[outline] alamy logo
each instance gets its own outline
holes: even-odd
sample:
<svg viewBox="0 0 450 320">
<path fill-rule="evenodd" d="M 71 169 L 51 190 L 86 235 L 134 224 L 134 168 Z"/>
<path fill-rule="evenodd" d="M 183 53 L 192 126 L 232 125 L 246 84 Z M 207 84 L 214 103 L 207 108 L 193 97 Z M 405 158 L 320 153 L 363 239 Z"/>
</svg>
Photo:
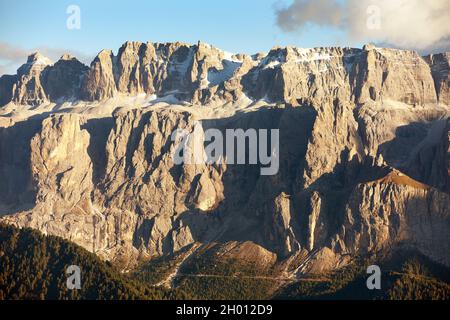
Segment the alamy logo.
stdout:
<svg viewBox="0 0 450 320">
<path fill-rule="evenodd" d="M 366 10 L 367 16 L 366 25 L 369 30 L 380 30 L 381 28 L 381 9 L 379 6 L 375 5 L 369 5 Z"/>
<path fill-rule="evenodd" d="M 69 15 L 66 21 L 66 25 L 67 29 L 72 30 L 77 30 L 81 29 L 81 10 L 79 6 L 77 5 L 69 5 L 66 10 L 66 13 Z"/>
<path fill-rule="evenodd" d="M 379 266 L 375 265 L 372 265 L 367 268 L 367 274 L 371 274 L 368 278 L 366 282 L 367 287 L 370 291 L 375 289 L 380 290 L 381 288 L 381 271 Z"/>
<path fill-rule="evenodd" d="M 75 265 L 71 265 L 66 269 L 66 273 L 68 276 L 66 283 L 67 287 L 70 291 L 75 289 L 80 290 L 81 288 L 81 271 L 79 266 Z"/>
<path fill-rule="evenodd" d="M 203 129 L 202 122 L 198 121 L 194 124 L 192 132 L 182 129 L 178 129 L 173 132 L 171 138 L 175 145 L 172 157 L 175 164 L 209 164 L 225 162 L 227 164 L 261 164 L 260 171 L 261 175 L 274 175 L 278 173 L 279 167 L 279 129 L 225 129 L 225 135 L 221 130 L 214 128 Z"/>
</svg>

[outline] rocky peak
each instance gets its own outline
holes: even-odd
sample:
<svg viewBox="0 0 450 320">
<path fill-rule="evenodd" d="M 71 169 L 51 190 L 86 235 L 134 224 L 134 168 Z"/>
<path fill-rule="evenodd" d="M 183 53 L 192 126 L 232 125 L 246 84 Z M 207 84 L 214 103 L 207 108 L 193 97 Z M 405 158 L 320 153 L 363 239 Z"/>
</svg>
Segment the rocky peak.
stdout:
<svg viewBox="0 0 450 320">
<path fill-rule="evenodd" d="M 52 63 L 50 59 L 37 52 L 28 56 L 26 63 L 20 67 L 17 71 L 18 78 L 12 89 L 13 92 L 12 99 L 15 103 L 27 105 L 38 105 L 48 101 L 46 92 L 41 81 L 42 76 L 45 70 L 49 68 Z"/>
<path fill-rule="evenodd" d="M 375 45 L 368 43 L 370 44 L 365 44 L 363 47 L 363 51 L 368 51 L 375 50 L 376 46 L 375 48 Z"/>
<path fill-rule="evenodd" d="M 52 64 L 52 61 L 38 52 L 28 55 L 27 62 L 20 67 L 17 71 L 19 76 L 22 76 L 34 74 L 38 74 L 46 67 Z"/>
<path fill-rule="evenodd" d="M 303 49 L 294 47 L 274 47 L 268 53 L 249 56 L 228 53 L 203 42 L 193 45 L 178 42 L 170 43 L 145 43 L 130 41 L 123 44 L 115 57 L 111 50 L 103 50 L 96 56 L 88 71 L 77 64 L 74 69 L 83 69 L 83 72 L 75 72 L 83 78 L 81 85 L 76 81 L 70 81 L 68 90 L 74 98 L 92 101 L 107 99 L 119 93 L 132 96 L 142 93 L 160 96 L 173 95 L 180 100 L 204 104 L 237 101 L 248 96 L 254 100 L 262 100 L 273 103 L 288 103 L 296 106 L 304 98 L 322 101 L 328 97 L 363 104 L 391 100 L 410 105 L 447 104 L 449 100 L 448 77 L 448 53 L 433 55 L 423 58 L 413 51 L 379 48 L 369 44 L 360 49 L 333 47 Z M 16 103 L 36 105 L 45 101 L 54 101 L 62 96 L 48 91 L 51 87 L 39 88 L 39 81 L 19 79 L 11 99 Z M 28 58 L 28 62 L 18 70 L 19 77 L 27 75 L 38 79 L 43 69 L 51 67 L 51 61 L 37 52 Z M 64 55 L 60 61 L 73 61 L 73 56 Z M 7 87 L 4 96 L 13 89 Z M 10 100 L 4 97 L 2 101 Z"/>
<path fill-rule="evenodd" d="M 47 97 L 50 101 L 58 101 L 63 98 L 68 99 L 77 99 L 78 97 L 82 82 L 83 79 L 89 69 L 87 66 L 86 66 L 73 56 L 65 53 L 53 66 L 49 68 L 43 78 L 45 91 L 46 91 Z"/>
<path fill-rule="evenodd" d="M 68 53 L 66 53 L 62 55 L 60 59 L 61 60 L 70 60 L 77 59 L 74 56 Z"/>
<path fill-rule="evenodd" d="M 51 65 L 52 63 L 52 61 L 48 58 L 43 55 L 39 52 L 35 52 L 28 56 L 27 60 L 27 64 L 40 65 Z"/>
<path fill-rule="evenodd" d="M 87 100 L 102 100 L 106 98 L 114 96 L 116 89 L 116 85 L 114 80 L 113 65 L 114 56 L 111 50 L 102 50 L 94 59 L 86 76 L 83 83 L 81 97 Z"/>
</svg>

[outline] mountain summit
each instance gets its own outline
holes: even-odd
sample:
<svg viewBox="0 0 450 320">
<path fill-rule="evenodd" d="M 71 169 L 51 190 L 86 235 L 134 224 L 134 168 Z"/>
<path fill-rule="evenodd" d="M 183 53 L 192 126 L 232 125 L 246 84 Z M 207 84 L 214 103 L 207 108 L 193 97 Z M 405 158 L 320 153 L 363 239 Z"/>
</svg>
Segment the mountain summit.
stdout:
<svg viewBox="0 0 450 320">
<path fill-rule="evenodd" d="M 195 45 L 180 43 L 152 43 L 126 42 L 115 55 L 109 50 L 102 50 L 87 68 L 76 60 L 64 56 L 52 66 L 49 60 L 38 53 L 30 55 L 26 64 L 19 68 L 17 76 L 3 76 L 0 80 L 0 94 L 3 105 L 11 101 L 20 104 L 38 105 L 44 102 L 56 102 L 61 98 L 94 101 L 107 99 L 119 94 L 129 95 L 144 94 L 162 97 L 172 94 L 178 99 L 192 103 L 208 104 L 236 101 L 247 95 L 250 99 L 266 99 L 271 102 L 283 102 L 298 106 L 298 100 L 304 98 L 324 99 L 333 98 L 360 103 L 390 99 L 410 104 L 438 103 L 449 105 L 448 83 L 449 53 L 438 54 L 422 57 L 412 51 L 378 48 L 368 44 L 361 49 L 331 47 L 325 48 L 302 49 L 293 47 L 276 47 L 266 54 L 249 55 L 228 53 L 202 42 Z M 64 80 L 57 93 L 51 92 L 53 87 L 62 79 L 55 79 L 55 75 L 60 75 Z"/>
</svg>

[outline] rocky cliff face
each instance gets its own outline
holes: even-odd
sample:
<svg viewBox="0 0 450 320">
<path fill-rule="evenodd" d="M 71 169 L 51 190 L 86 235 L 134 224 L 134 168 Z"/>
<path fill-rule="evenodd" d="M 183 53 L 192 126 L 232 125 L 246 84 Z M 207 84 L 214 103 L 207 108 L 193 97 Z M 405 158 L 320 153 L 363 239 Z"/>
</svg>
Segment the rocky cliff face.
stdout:
<svg viewBox="0 0 450 320">
<path fill-rule="evenodd" d="M 394 246 L 399 243 L 406 243 L 415 247 L 435 260 L 447 265 L 450 261 L 448 256 L 449 244 L 447 240 L 440 244 L 442 239 L 448 240 L 448 230 L 450 214 L 448 207 L 449 197 L 448 193 L 443 193 L 411 179 L 400 172 L 393 170 L 379 180 L 358 185 L 351 194 L 345 209 L 344 222 L 339 233 L 333 243 L 333 247 L 348 253 L 377 251 Z"/>
<path fill-rule="evenodd" d="M 160 97 L 171 95 L 191 103 L 205 103 L 237 101 L 247 95 L 254 99 L 265 99 L 272 102 L 283 102 L 298 105 L 298 99 L 314 99 L 318 100 L 334 98 L 361 104 L 373 101 L 392 100 L 414 105 L 434 104 L 438 101 L 448 106 L 448 53 L 421 57 L 416 52 L 378 48 L 367 44 L 363 49 L 343 48 L 325 48 L 301 49 L 293 47 L 274 48 L 267 54 L 251 55 L 233 55 L 201 42 L 196 45 L 180 43 L 152 43 L 126 42 L 115 55 L 109 50 L 102 50 L 87 68 L 72 57 L 64 56 L 54 65 L 46 58 L 37 53 L 30 56 L 26 64 L 18 70 L 17 79 L 6 76 L 2 77 L 0 89 L 3 104 L 13 101 L 20 104 L 38 105 L 46 101 L 56 101 L 63 97 L 94 101 L 107 99 L 119 94 L 132 95 L 143 93 Z"/>
<path fill-rule="evenodd" d="M 78 99 L 81 87 L 83 78 L 88 69 L 88 68 L 74 57 L 66 54 L 51 67 L 50 66 L 43 77 L 44 81 L 44 86 L 48 101 L 61 101 L 73 99 Z"/>
<path fill-rule="evenodd" d="M 24 104 L 37 105 L 47 101 L 47 96 L 41 79 L 42 79 L 41 75 L 46 68 L 51 64 L 50 60 L 39 53 L 34 53 L 28 57 L 27 63 L 23 65 L 18 69 L 17 76 L 18 80 L 13 86 L 13 101 L 19 104 Z"/>
<path fill-rule="evenodd" d="M 62 98 L 69 99 L 78 97 L 81 86 L 81 79 L 87 70 L 85 66 L 75 58 L 68 55 L 62 56 L 60 60 L 52 66 L 52 61 L 38 53 L 34 53 L 28 57 L 27 63 L 23 65 L 19 68 L 16 76 L 2 76 L 0 79 L 0 93 L 3 105 L 11 101 L 18 104 L 35 106 L 50 101 L 57 101 Z"/>
<path fill-rule="evenodd" d="M 446 105 L 449 105 L 450 94 L 449 75 L 450 66 L 449 62 L 450 58 L 450 53 L 446 53 L 436 54 L 425 57 L 426 60 L 431 67 L 433 79 L 434 79 L 436 91 L 440 102 Z"/>
<path fill-rule="evenodd" d="M 338 48 L 275 48 L 268 53 L 253 56 L 229 54 L 206 44 L 188 45 L 180 43 L 162 44 L 126 42 L 115 57 L 111 51 L 101 51 L 89 68 L 67 55 L 53 65 L 40 55 L 32 55 L 16 76 L 0 78 L 0 100 L 21 109 L 75 99 L 94 101 L 87 113 L 78 113 L 76 108 L 61 112 L 57 108 L 25 120 L 6 114 L 0 118 L 0 220 L 20 226 L 28 226 L 69 239 L 106 258 L 131 268 L 137 260 L 172 253 L 200 243 L 254 243 L 277 255 L 278 260 L 297 261 L 296 271 L 319 271 L 344 265 L 347 257 L 376 252 L 400 245 L 412 246 L 435 260 L 450 266 L 449 157 L 448 54 L 422 58 L 413 52 L 366 47 L 362 49 Z M 228 129 L 280 129 L 279 171 L 274 175 L 262 176 L 258 164 L 237 165 L 226 164 L 224 158 L 209 164 L 175 164 L 172 155 L 177 146 L 171 135 L 177 128 L 203 135 L 208 127 L 224 132 Z M 94 110 L 102 105 L 98 101 L 121 95 L 136 96 L 141 94 L 175 97 L 180 105 L 168 103 L 119 108 L 107 117 L 96 117 Z"/>
</svg>

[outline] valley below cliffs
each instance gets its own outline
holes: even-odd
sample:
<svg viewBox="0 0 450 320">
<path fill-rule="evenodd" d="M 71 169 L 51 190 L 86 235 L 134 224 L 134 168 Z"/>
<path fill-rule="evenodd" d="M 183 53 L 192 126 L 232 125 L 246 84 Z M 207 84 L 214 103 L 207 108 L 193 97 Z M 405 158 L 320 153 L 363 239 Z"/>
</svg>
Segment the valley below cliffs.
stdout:
<svg viewBox="0 0 450 320">
<path fill-rule="evenodd" d="M 231 54 L 206 44 L 126 42 L 115 54 L 106 50 L 99 53 L 89 67 L 68 55 L 53 63 L 38 53 L 32 54 L 15 75 L 4 75 L 0 79 L 0 222 L 20 227 L 31 227 L 45 234 L 59 236 L 73 242 L 130 272 L 143 263 L 163 257 L 193 256 L 206 252 L 277 269 L 284 277 L 294 279 L 306 274 L 319 274 L 345 267 L 358 257 L 382 254 L 398 248 L 416 250 L 433 261 L 450 268 L 450 147 L 449 52 L 422 57 L 417 52 L 379 48 L 367 44 L 364 48 L 274 48 L 270 52 L 252 55 Z M 229 164 L 222 158 L 211 164 L 175 164 L 172 155 L 177 146 L 171 135 L 176 130 L 195 131 L 199 124 L 202 133 L 211 128 L 224 132 L 229 129 L 279 129 L 279 169 L 275 175 L 260 175 L 261 164 Z"/>
</svg>

